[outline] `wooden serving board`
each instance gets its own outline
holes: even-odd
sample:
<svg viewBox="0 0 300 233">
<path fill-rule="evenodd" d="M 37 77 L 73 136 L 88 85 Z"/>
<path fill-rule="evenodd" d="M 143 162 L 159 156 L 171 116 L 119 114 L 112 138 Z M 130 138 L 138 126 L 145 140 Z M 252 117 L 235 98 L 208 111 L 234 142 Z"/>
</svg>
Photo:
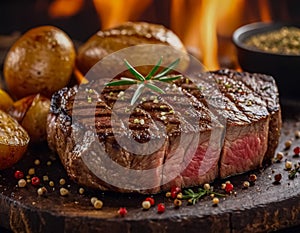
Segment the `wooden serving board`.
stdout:
<svg viewBox="0 0 300 233">
<path fill-rule="evenodd" d="M 166 212 L 158 215 L 156 206 L 147 211 L 142 211 L 141 204 L 145 197 L 141 195 L 110 193 L 88 190 L 81 196 L 78 192 L 79 186 L 69 180 L 61 164 L 55 155 L 44 145 L 30 149 L 24 158 L 13 168 L 0 172 L 0 226 L 18 233 L 25 232 L 70 232 L 74 233 L 81 232 L 138 232 L 148 233 L 153 232 L 207 232 L 243 233 L 252 232 L 268 232 L 300 225 L 300 175 L 292 180 L 288 180 L 288 172 L 284 170 L 285 159 L 290 159 L 293 163 L 300 162 L 300 158 L 293 157 L 293 148 L 300 144 L 300 139 L 295 139 L 294 131 L 300 128 L 300 105 L 292 102 L 283 103 L 284 122 L 281 139 L 278 151 L 282 151 L 286 154 L 282 162 L 273 164 L 253 173 L 257 175 L 258 179 L 255 185 L 245 189 L 241 188 L 243 181 L 247 180 L 249 173 L 233 177 L 229 179 L 234 185 L 237 194 L 221 198 L 220 203 L 217 207 L 213 207 L 210 197 L 206 197 L 195 205 L 191 206 L 185 200 L 179 209 L 173 208 L 173 201 L 161 194 L 154 196 L 156 203 L 162 202 L 166 204 Z M 37 176 L 41 177 L 45 175 L 55 182 L 54 190 L 47 182 L 42 182 L 48 190 L 48 194 L 44 197 L 37 195 L 37 188 L 30 184 L 25 188 L 16 187 L 17 181 L 14 177 L 14 171 L 18 169 L 26 173 L 31 166 L 35 168 Z M 64 178 L 68 181 L 64 186 L 70 190 L 70 194 L 65 197 L 59 196 L 59 178 Z M 104 205 L 101 210 L 95 210 L 89 201 L 94 195 L 103 201 Z M 118 216 L 117 211 L 120 207 L 126 207 L 129 213 L 124 217 Z M 287 139 L 293 139 L 293 144 L 290 150 L 284 151 L 284 143 Z M 282 174 L 281 184 L 273 185 L 274 177 L 277 172 Z M 225 181 L 216 181 L 213 185 L 217 188 Z M 41 165 L 34 165 L 34 159 L 40 159 Z M 49 167 L 46 163 L 49 159 L 53 162 Z"/>
</svg>

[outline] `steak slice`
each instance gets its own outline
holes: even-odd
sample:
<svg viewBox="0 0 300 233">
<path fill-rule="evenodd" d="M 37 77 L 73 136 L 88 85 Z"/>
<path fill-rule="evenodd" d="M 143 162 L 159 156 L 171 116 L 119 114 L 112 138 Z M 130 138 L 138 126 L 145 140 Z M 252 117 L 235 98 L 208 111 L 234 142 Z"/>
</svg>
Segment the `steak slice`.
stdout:
<svg viewBox="0 0 300 233">
<path fill-rule="evenodd" d="M 271 77 L 258 74 L 250 74 L 227 70 L 222 70 L 199 74 L 199 81 L 197 85 L 185 77 L 170 85 L 163 87 L 167 93 L 158 97 L 154 94 L 145 92 L 141 102 L 132 109 L 128 103 L 134 92 L 126 90 L 127 86 L 107 87 L 100 92 L 97 81 L 93 81 L 89 84 L 71 88 L 64 88 L 54 95 L 51 102 L 51 108 L 48 118 L 48 142 L 50 147 L 57 152 L 69 176 L 82 185 L 98 189 L 125 192 L 156 193 L 162 191 L 169 190 L 171 186 L 188 187 L 195 186 L 212 181 L 218 177 L 222 178 L 258 168 L 263 165 L 263 161 L 269 159 L 277 145 L 281 124 L 280 107 L 278 101 L 278 94 L 275 82 Z M 263 92 L 265 85 L 270 86 Z"/>
<path fill-rule="evenodd" d="M 260 74 L 252 74 L 244 72 L 239 72 L 226 69 L 204 74 L 207 79 L 213 79 L 217 84 L 224 97 L 225 97 L 237 107 L 232 114 L 226 116 L 227 120 L 226 134 L 223 151 L 221 156 L 220 165 L 220 177 L 224 178 L 233 174 L 237 174 L 243 172 L 248 171 L 261 166 L 263 161 L 268 162 L 273 156 L 279 139 L 281 124 L 281 115 L 277 88 L 274 80 L 272 77 Z M 241 111 L 249 121 L 245 121 L 245 119 L 238 120 L 236 109 Z M 216 110 L 223 111 L 222 105 L 215 106 Z M 233 110 L 231 106 L 226 107 Z"/>
</svg>

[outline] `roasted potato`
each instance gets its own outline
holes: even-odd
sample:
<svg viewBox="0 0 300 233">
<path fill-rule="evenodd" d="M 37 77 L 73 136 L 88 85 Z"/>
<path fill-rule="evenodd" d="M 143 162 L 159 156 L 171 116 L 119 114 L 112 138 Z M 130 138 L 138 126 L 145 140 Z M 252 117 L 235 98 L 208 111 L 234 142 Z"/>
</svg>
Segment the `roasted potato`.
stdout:
<svg viewBox="0 0 300 233">
<path fill-rule="evenodd" d="M 66 33 L 56 27 L 50 26 L 42 26 L 31 29 L 19 38 L 10 49 L 4 62 L 4 75 L 7 86 L 11 94 L 18 99 L 32 94 L 36 94 L 40 93 L 48 98 L 56 91 L 67 85 L 71 77 L 74 66 L 76 53 L 73 43 Z"/>
<path fill-rule="evenodd" d="M 145 22 L 127 22 L 117 27 L 98 32 L 86 41 L 78 50 L 78 55 L 76 59 L 76 66 L 83 75 L 87 73 L 91 67 L 92 67 L 100 60 L 107 55 L 117 51 L 121 49 L 136 45 L 147 44 L 156 44 L 169 45 L 181 52 L 186 53 L 186 49 L 178 37 L 170 30 L 161 25 L 147 23 Z M 156 49 L 151 49 L 143 53 L 145 64 L 150 65 L 151 58 L 158 54 Z M 164 54 L 164 61 L 168 64 L 172 62 L 176 59 L 170 54 Z M 190 58 L 186 55 L 181 63 L 187 66 Z M 143 72 L 143 70 L 138 70 L 146 75 L 150 70 L 148 69 Z M 154 63 L 155 65 L 158 59 L 156 59 Z M 135 54 L 133 51 L 132 56 Z"/>
<path fill-rule="evenodd" d="M 4 90 L 0 89 L 0 110 L 2 110 L 6 112 L 13 104 L 13 100 L 12 99 Z"/>
<path fill-rule="evenodd" d="M 19 161 L 26 151 L 30 139 L 28 134 L 23 128 L 16 120 L 6 113 L 0 109 L 0 170 L 10 167 Z"/>
<path fill-rule="evenodd" d="M 50 100 L 47 98 L 38 94 L 22 98 L 14 103 L 13 107 L 8 110 L 8 113 L 17 120 L 28 133 L 33 143 L 40 142 L 46 140 L 46 127 L 47 115 L 49 111 L 50 107 Z"/>
</svg>

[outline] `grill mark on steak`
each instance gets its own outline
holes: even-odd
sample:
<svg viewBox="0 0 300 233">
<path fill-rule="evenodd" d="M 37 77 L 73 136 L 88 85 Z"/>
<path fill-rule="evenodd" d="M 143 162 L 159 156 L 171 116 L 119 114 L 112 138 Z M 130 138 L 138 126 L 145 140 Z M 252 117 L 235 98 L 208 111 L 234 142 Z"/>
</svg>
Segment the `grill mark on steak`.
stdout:
<svg viewBox="0 0 300 233">
<path fill-rule="evenodd" d="M 112 87 L 106 87 L 100 95 L 97 91 L 97 82 L 89 84 L 90 89 L 79 93 L 77 87 L 63 89 L 53 96 L 51 106 L 51 112 L 48 117 L 48 136 L 49 146 L 57 151 L 70 177 L 81 184 L 94 188 L 106 189 L 124 192 L 130 192 L 136 182 L 147 182 L 142 174 L 143 170 L 153 169 L 152 189 L 134 191 L 146 193 L 154 193 L 168 189 L 174 184 L 183 187 L 190 187 L 214 180 L 217 176 L 224 177 L 260 167 L 267 150 L 278 142 L 279 133 L 271 135 L 270 128 L 280 128 L 281 122 L 278 96 L 271 96 L 277 91 L 276 86 L 265 93 L 261 93 L 262 87 L 265 83 L 275 85 L 273 79 L 255 74 L 248 80 L 248 74 L 225 70 L 200 74 L 199 87 L 184 78 L 177 80 L 175 85 L 169 87 L 168 94 L 156 99 L 155 103 L 149 99 L 141 103 L 127 116 L 126 107 L 128 107 L 127 96 L 134 93 L 130 91 L 124 95 L 124 101 L 120 101 L 120 92 L 125 90 L 126 86 Z M 116 176 L 106 167 L 96 166 L 110 159 L 125 168 L 139 172 L 123 189 L 106 183 L 95 175 L 102 177 Z M 117 137 L 128 142 L 132 140 L 141 143 L 140 153 L 145 154 L 149 149 L 146 143 L 151 141 L 155 144 L 162 143 L 160 149 L 149 155 L 143 157 L 131 152 L 119 145 Z M 186 104 L 185 97 L 193 108 L 186 111 L 175 111 L 171 103 L 175 100 L 176 109 L 182 109 Z M 101 142 L 110 158 L 103 157 L 95 144 Z M 90 171 L 84 163 L 83 158 L 90 156 L 88 151 L 92 152 L 90 165 L 94 171 Z M 226 118 L 227 126 L 224 142 L 216 139 L 223 138 L 222 123 Z M 165 185 L 165 180 L 176 175 L 180 168 L 181 174 Z M 215 144 L 208 148 L 210 137 L 215 137 Z M 244 100 L 248 98 L 254 99 L 251 107 Z M 94 127 L 97 140 L 90 137 Z M 136 124 L 134 119 L 144 120 L 143 124 Z M 224 82 L 229 82 L 234 88 L 225 87 Z M 112 114 L 112 106 L 119 104 L 117 109 Z M 80 139 L 77 146 L 74 139 L 77 135 Z M 120 184 L 126 180 L 122 178 L 116 178 Z M 112 127 L 112 120 L 115 116 L 117 121 L 113 121 L 114 131 Z M 92 103 L 88 102 L 87 96 L 91 97 Z M 192 119 L 198 119 L 196 126 Z M 217 127 L 216 134 L 211 130 Z M 167 131 L 162 131 L 162 124 Z M 219 91 L 213 92 L 217 86 Z M 77 103 L 74 107 L 75 95 Z M 193 148 L 197 153 L 191 153 Z M 180 138 L 184 143 L 180 145 Z M 270 141 L 275 142 L 272 146 Z"/>
</svg>

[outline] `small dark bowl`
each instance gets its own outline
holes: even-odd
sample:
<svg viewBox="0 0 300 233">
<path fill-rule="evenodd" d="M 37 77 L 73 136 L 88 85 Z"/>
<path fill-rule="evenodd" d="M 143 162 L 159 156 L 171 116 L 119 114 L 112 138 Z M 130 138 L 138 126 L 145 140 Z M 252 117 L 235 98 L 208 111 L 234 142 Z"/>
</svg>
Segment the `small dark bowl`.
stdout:
<svg viewBox="0 0 300 233">
<path fill-rule="evenodd" d="M 280 97 L 287 98 L 300 99 L 300 55 L 287 55 L 270 53 L 259 50 L 248 46 L 244 43 L 246 39 L 254 35 L 271 31 L 279 29 L 285 26 L 289 26 L 300 27 L 294 24 L 276 23 L 267 23 L 259 22 L 246 25 L 239 28 L 233 33 L 233 42 L 236 46 L 237 50 L 238 61 L 242 69 L 242 70 L 254 73 L 261 73 L 269 75 L 272 75 L 275 79 L 279 89 Z"/>
</svg>

